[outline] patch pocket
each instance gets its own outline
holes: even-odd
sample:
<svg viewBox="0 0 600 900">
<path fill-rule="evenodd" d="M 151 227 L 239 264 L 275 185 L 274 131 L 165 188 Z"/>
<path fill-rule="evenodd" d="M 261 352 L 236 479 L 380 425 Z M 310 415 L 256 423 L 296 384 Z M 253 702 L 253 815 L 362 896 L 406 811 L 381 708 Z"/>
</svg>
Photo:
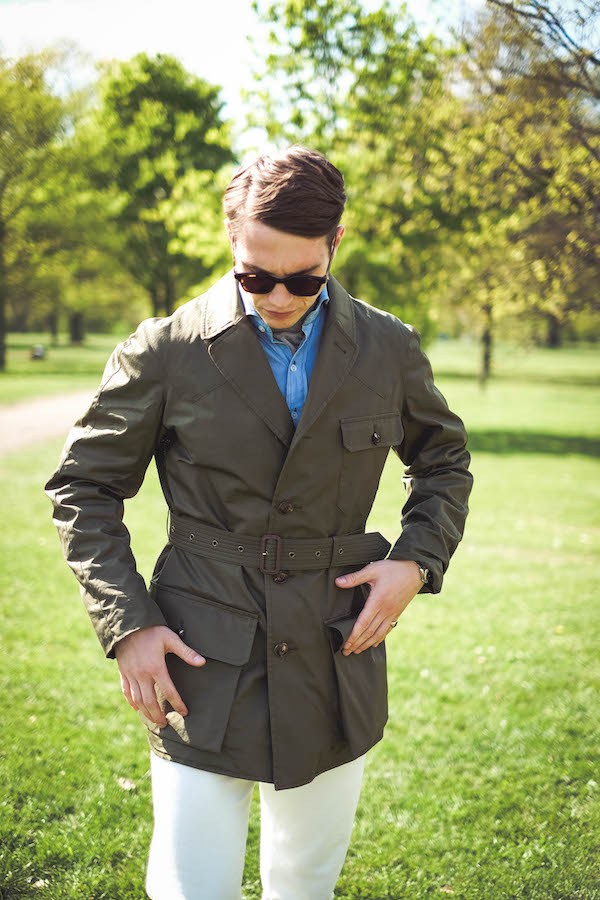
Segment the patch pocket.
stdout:
<svg viewBox="0 0 600 900">
<path fill-rule="evenodd" d="M 338 690 L 338 697 L 344 735 L 353 752 L 359 752 L 381 738 L 388 716 L 386 654 L 384 641 L 376 647 L 370 647 L 358 654 L 342 655 L 341 648 L 350 635 L 357 618 L 356 614 L 333 617 L 325 621 L 328 631 L 329 641 L 333 657 Z"/>
<path fill-rule="evenodd" d="M 242 668 L 249 660 L 258 621 L 257 615 L 225 605 L 213 600 L 178 590 L 155 585 L 153 595 L 169 627 L 178 634 L 185 643 L 207 659 L 203 666 L 190 665 L 173 653 L 168 653 L 165 659 L 169 674 L 188 710 L 188 716 L 180 716 L 157 688 L 157 693 L 169 724 L 164 729 L 153 723 L 141 714 L 144 722 L 150 730 L 164 738 L 178 740 L 197 748 L 217 752 L 221 750 Z"/>
<path fill-rule="evenodd" d="M 397 411 L 366 416 L 340 419 L 341 439 L 344 450 L 340 473 L 338 491 L 338 505 L 343 512 L 350 513 L 358 503 L 361 514 L 368 515 L 374 498 L 389 449 L 401 443 L 404 433 L 401 414 Z"/>
</svg>

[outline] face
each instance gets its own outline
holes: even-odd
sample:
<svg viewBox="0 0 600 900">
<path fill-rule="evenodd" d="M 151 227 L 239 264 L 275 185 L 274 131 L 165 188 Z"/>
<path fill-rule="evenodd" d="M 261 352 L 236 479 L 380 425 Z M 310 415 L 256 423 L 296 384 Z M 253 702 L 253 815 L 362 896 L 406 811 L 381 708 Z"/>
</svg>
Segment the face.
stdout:
<svg viewBox="0 0 600 900">
<path fill-rule="evenodd" d="M 241 231 L 234 235 L 229 220 L 224 220 L 233 250 L 236 271 L 265 273 L 281 278 L 297 274 L 326 276 L 329 260 L 329 246 L 325 237 L 308 238 L 280 231 L 255 220 L 247 221 Z M 296 323 L 315 301 L 323 286 L 312 296 L 304 297 L 291 294 L 284 284 L 277 284 L 269 294 L 251 294 L 256 310 L 270 327 L 279 328 L 289 327 Z M 344 229 L 340 224 L 335 240 L 334 255 L 342 237 Z"/>
</svg>

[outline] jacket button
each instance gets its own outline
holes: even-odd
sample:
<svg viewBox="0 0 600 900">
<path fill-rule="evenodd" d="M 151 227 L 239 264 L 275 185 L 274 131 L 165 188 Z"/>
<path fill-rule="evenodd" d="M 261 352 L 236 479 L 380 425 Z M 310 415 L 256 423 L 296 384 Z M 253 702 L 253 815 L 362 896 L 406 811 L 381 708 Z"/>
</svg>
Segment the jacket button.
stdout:
<svg viewBox="0 0 600 900">
<path fill-rule="evenodd" d="M 287 653 L 289 649 L 289 645 L 285 642 L 280 642 L 274 646 L 274 652 L 280 657 L 284 657 Z"/>
<path fill-rule="evenodd" d="M 278 507 L 279 511 L 283 514 L 291 513 L 294 509 L 294 505 L 288 501 L 282 501 Z"/>
<path fill-rule="evenodd" d="M 275 583 L 280 584 L 285 583 L 289 577 L 287 573 L 286 573 L 282 571 L 274 575 L 273 579 Z"/>
<path fill-rule="evenodd" d="M 374 445 L 380 444 L 381 438 L 380 434 L 376 431 L 372 434 L 371 440 Z"/>
</svg>

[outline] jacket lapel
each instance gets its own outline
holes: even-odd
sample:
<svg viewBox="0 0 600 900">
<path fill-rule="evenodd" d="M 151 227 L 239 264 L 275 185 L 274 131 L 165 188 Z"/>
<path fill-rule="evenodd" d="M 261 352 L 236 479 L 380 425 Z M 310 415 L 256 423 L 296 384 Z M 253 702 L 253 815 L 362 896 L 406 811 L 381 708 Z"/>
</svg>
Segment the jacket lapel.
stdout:
<svg viewBox="0 0 600 900">
<path fill-rule="evenodd" d="M 203 339 L 209 342 L 208 351 L 215 365 L 249 406 L 256 412 L 290 451 L 307 432 L 340 387 L 355 361 L 358 353 L 355 330 L 354 313 L 349 295 L 331 275 L 328 283 L 329 307 L 316 360 L 312 371 L 307 397 L 296 429 L 284 398 L 273 375 L 268 359 L 246 314 L 231 269 L 208 293 L 205 313 L 201 328 Z"/>
<path fill-rule="evenodd" d="M 321 338 L 320 346 L 310 379 L 307 397 L 290 447 L 291 451 L 309 430 L 340 387 L 355 362 L 358 352 L 355 329 L 354 312 L 349 295 L 331 275 L 327 285 L 330 300 L 328 313 Z"/>
<path fill-rule="evenodd" d="M 294 431 L 294 424 L 285 400 L 279 389 L 268 360 L 251 323 L 246 315 L 232 271 L 229 271 L 208 293 L 205 314 L 201 329 L 203 340 L 209 341 L 208 352 L 217 368 L 249 406 L 271 429 L 287 448 L 290 444 Z"/>
</svg>

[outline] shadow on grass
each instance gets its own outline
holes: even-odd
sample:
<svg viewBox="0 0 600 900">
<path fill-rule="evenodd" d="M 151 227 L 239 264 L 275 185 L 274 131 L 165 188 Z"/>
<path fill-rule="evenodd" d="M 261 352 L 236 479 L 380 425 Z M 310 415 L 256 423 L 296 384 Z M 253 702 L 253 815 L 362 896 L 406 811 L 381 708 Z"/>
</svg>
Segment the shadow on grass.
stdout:
<svg viewBox="0 0 600 900">
<path fill-rule="evenodd" d="M 471 452 L 504 453 L 531 453 L 556 455 L 575 454 L 600 457 L 600 438 L 562 435 L 539 432 L 520 432 L 504 430 L 486 430 L 468 429 L 469 437 L 468 448 Z"/>
<path fill-rule="evenodd" d="M 500 372 L 491 376 L 488 383 L 492 385 L 496 383 L 524 383 L 586 387 L 600 387 L 600 377 L 581 375 L 577 373 L 517 372 Z M 434 372 L 436 381 L 451 380 L 478 382 L 478 376 L 472 372 L 439 368 L 435 367 Z"/>
</svg>

